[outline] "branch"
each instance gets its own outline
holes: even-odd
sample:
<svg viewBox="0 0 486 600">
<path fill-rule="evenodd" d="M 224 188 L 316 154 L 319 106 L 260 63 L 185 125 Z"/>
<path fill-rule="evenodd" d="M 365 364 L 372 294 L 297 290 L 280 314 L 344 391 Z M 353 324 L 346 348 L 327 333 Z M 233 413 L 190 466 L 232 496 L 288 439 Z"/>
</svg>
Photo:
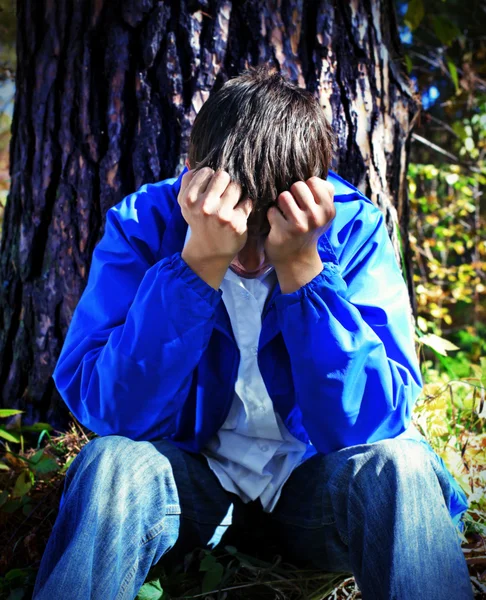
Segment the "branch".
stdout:
<svg viewBox="0 0 486 600">
<path fill-rule="evenodd" d="M 481 174 L 482 173 L 481 169 L 470 164 L 462 162 L 458 157 L 449 152 L 437 145 L 422 137 L 417 134 L 413 133 L 411 138 L 427 146 L 431 149 L 445 156 L 450 160 L 456 164 L 470 170 L 472 172 Z"/>
</svg>

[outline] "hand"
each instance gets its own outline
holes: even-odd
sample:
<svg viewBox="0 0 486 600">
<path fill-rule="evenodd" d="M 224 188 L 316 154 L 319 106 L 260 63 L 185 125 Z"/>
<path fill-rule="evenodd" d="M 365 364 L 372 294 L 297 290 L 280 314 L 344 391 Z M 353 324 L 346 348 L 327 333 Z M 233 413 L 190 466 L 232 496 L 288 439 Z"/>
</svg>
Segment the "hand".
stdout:
<svg viewBox="0 0 486 600">
<path fill-rule="evenodd" d="M 184 250 L 185 254 L 206 261 L 215 261 L 230 264 L 233 259 L 245 245 L 247 240 L 247 220 L 252 208 L 252 202 L 249 198 L 239 203 L 242 191 L 241 185 L 230 181 L 230 175 L 225 171 L 215 171 L 208 166 L 198 171 L 190 170 L 183 175 L 178 199 L 183 217 L 191 228 L 191 236 Z"/>
<path fill-rule="evenodd" d="M 315 176 L 310 178 L 306 182 L 300 181 L 296 182 L 290 187 L 290 191 L 284 191 L 278 196 L 276 204 L 268 209 L 267 216 L 270 226 L 270 231 L 265 242 L 265 251 L 269 260 L 275 267 L 294 261 L 308 262 L 309 258 L 316 256 L 318 239 L 329 227 L 336 214 L 334 202 L 334 186 L 326 180 Z"/>
</svg>

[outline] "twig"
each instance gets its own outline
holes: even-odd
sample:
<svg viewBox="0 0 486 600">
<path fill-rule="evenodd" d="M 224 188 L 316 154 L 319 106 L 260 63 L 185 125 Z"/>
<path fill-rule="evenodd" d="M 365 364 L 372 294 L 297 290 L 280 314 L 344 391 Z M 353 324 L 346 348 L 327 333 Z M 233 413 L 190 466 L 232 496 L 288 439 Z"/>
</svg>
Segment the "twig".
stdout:
<svg viewBox="0 0 486 600">
<path fill-rule="evenodd" d="M 481 174 L 482 170 L 477 167 L 470 165 L 472 164 L 462 162 L 459 158 L 437 145 L 417 134 L 413 133 L 411 137 L 415 140 L 427 146 L 433 150 L 445 156 L 455 163 L 475 173 Z"/>
<path fill-rule="evenodd" d="M 424 399 L 424 403 L 429 402 L 434 399 L 439 397 L 452 383 L 460 383 L 469 385 L 474 388 L 479 389 L 484 389 L 482 385 L 476 385 L 469 382 L 466 378 L 461 380 L 451 380 L 442 387 L 441 387 L 437 393 L 431 396 L 426 396 Z"/>
<path fill-rule="evenodd" d="M 77 420 L 72 413 L 71 413 L 73 420 L 73 421 L 75 425 L 79 430 L 86 441 L 87 442 L 91 441 L 87 438 L 87 437 L 80 424 Z"/>
<path fill-rule="evenodd" d="M 479 581 L 476 577 L 472 576 L 470 576 L 470 578 L 473 584 L 482 592 L 486 592 L 486 586 L 485 586 L 481 583 Z"/>
<path fill-rule="evenodd" d="M 256 581 L 245 584 L 218 589 L 213 591 L 223 592 L 250 587 L 258 585 L 263 585 L 280 584 L 284 582 L 281 580 L 268 581 L 262 580 L 264 581 Z M 186 600 L 203 597 L 208 595 L 208 592 L 189 596 L 181 596 L 174 599 L 175 600 Z M 306 581 L 299 577 L 297 578 L 290 578 L 283 581 L 286 583 L 299 582 Z M 339 576 L 339 574 L 336 574 L 336 580 Z"/>
</svg>

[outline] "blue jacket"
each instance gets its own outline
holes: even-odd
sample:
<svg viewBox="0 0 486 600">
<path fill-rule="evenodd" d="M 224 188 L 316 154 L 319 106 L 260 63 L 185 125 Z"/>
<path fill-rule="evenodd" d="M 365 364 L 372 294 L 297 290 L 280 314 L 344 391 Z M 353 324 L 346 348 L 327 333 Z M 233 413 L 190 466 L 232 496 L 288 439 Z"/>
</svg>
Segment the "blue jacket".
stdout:
<svg viewBox="0 0 486 600">
<path fill-rule="evenodd" d="M 224 422 L 232 403 L 239 362 L 239 352 L 220 290 L 213 289 L 180 258 L 187 229 L 177 199 L 184 170 L 179 177 L 146 184 L 107 211 L 104 235 L 94 250 L 87 284 L 74 313 L 53 377 L 60 394 L 78 421 L 99 435 L 118 434 L 137 440 L 167 439 L 187 451 L 198 452 Z M 278 283 L 264 308 L 257 361 L 270 397 L 291 434 L 306 443 L 310 440 L 318 452 L 324 454 L 353 445 L 401 436 L 420 439 L 448 473 L 452 492 L 449 510 L 456 525 L 467 507 L 467 497 L 439 457 L 411 423 L 412 408 L 423 386 L 409 319 L 409 298 L 380 210 L 358 190 L 331 171 L 329 178 L 335 188 L 336 217 L 317 245 L 324 269 L 311 281 L 291 294 L 282 294 Z"/>
</svg>

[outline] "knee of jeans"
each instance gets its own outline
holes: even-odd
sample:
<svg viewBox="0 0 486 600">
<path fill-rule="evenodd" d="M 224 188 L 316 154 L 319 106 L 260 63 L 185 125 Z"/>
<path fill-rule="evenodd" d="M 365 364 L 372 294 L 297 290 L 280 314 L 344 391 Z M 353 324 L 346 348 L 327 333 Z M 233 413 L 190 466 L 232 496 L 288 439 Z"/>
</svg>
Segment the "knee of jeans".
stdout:
<svg viewBox="0 0 486 600">
<path fill-rule="evenodd" d="M 163 488 L 170 491 L 168 501 L 170 505 L 178 505 L 174 478 L 170 461 L 149 442 L 143 441 L 134 441 L 127 437 L 116 435 L 93 438 L 83 448 L 71 465 L 66 475 L 66 488 L 77 472 L 87 477 L 95 477 L 98 484 L 96 488 L 101 489 L 103 481 L 108 482 L 111 487 L 136 487 L 143 490 L 149 480 L 156 481 Z M 176 512 L 176 506 L 170 509 Z"/>
<path fill-rule="evenodd" d="M 435 477 L 433 466 L 430 453 L 423 444 L 416 440 L 402 439 L 388 439 L 370 444 L 368 451 L 359 456 L 360 471 L 372 473 L 374 485 L 388 486 L 391 480 L 424 480 L 430 476 Z"/>
<path fill-rule="evenodd" d="M 115 435 L 108 435 L 110 436 L 97 437 L 91 440 L 83 447 L 70 466 L 67 472 L 67 480 L 79 470 L 85 470 L 91 467 L 102 468 L 105 464 L 111 466 L 111 469 L 119 468 L 125 465 L 128 467 L 130 463 L 125 462 L 125 450 L 132 447 L 135 451 L 135 442 L 123 436 Z"/>
</svg>

